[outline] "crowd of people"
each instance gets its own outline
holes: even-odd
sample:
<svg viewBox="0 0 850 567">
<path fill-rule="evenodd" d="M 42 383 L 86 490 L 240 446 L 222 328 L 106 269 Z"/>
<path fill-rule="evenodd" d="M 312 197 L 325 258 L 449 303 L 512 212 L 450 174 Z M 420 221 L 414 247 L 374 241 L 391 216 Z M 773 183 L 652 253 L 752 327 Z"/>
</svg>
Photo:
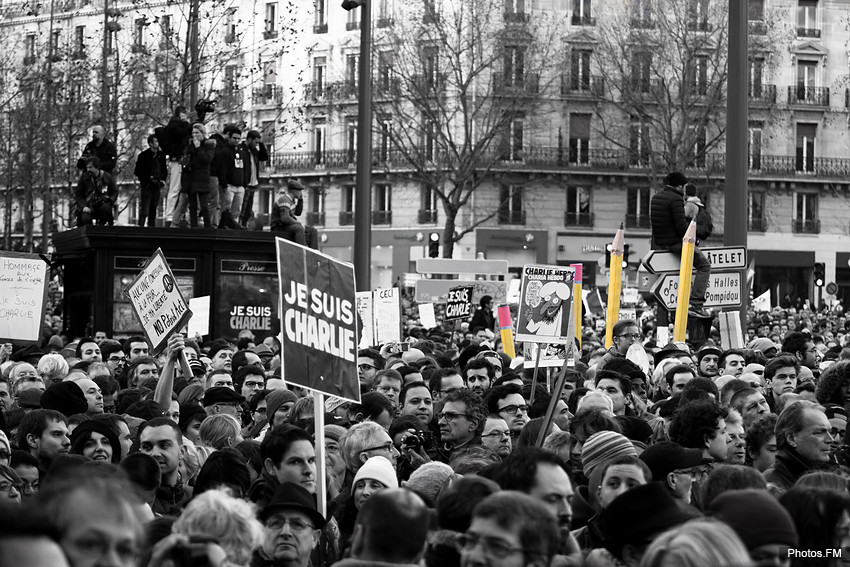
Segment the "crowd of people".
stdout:
<svg viewBox="0 0 850 567">
<path fill-rule="evenodd" d="M 520 357 L 508 357 L 496 336 L 489 297 L 459 334 L 410 326 L 404 350 L 394 343 L 358 351 L 359 403 L 328 396 L 318 409 L 310 392 L 281 379 L 280 343 L 273 335 L 260 340 L 249 331 L 203 343 L 174 334 L 161 354 L 152 357 L 144 338 L 52 337 L 41 346 L 4 347 L 0 353 L 0 567 L 221 565 L 299 567 L 417 565 L 425 567 L 536 565 L 677 567 L 682 566 L 837 566 L 850 552 L 850 458 L 846 428 L 850 388 L 850 336 L 843 314 L 782 311 L 752 317 L 745 349 L 727 348 L 711 340 L 692 351 L 688 344 L 656 344 L 653 322 L 618 321 L 610 349 L 589 325 L 583 331 L 580 355 L 565 371 L 564 391 L 556 398 Z M 324 414 L 324 430 L 315 431 L 315 412 Z M 318 441 L 324 450 L 324 468 L 316 465 Z"/>
<path fill-rule="evenodd" d="M 184 219 L 188 210 L 188 227 L 197 228 L 202 221 L 203 227 L 242 230 L 250 228 L 254 217 L 254 196 L 260 184 L 263 164 L 269 160 L 269 155 L 258 130 L 245 130 L 236 125 L 225 125 L 221 132 L 209 133 L 203 121 L 190 123 L 188 108 L 178 105 L 168 123 L 147 137 L 147 147 L 136 158 L 133 172 L 139 183 L 139 226 L 156 226 L 157 211 L 164 193 L 165 197 L 163 220 L 165 227 L 186 227 Z M 117 162 L 117 148 L 99 124 L 92 127 L 92 140 L 86 145 L 77 165 L 82 172 L 74 194 L 78 225 L 114 225 L 118 193 L 114 170 Z M 297 218 L 303 212 L 303 184 L 296 179 L 290 179 L 276 193 L 270 219 L 270 229 L 297 243 L 318 248 L 317 233 L 313 227 L 306 226 Z"/>
</svg>

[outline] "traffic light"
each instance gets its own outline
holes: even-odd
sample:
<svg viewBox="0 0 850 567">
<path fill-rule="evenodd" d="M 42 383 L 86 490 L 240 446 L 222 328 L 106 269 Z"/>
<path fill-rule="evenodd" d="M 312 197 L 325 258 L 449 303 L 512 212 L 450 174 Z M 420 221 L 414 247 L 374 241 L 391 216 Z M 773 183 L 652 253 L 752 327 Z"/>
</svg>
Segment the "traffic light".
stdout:
<svg viewBox="0 0 850 567">
<path fill-rule="evenodd" d="M 815 262 L 813 272 L 814 283 L 816 287 L 820 287 L 824 286 L 825 278 L 825 264 L 821 262 Z"/>
<path fill-rule="evenodd" d="M 361 6 L 364 4 L 366 0 L 343 0 L 342 5 L 343 8 L 348 11 L 352 10 Z"/>
<path fill-rule="evenodd" d="M 440 234 L 437 232 L 432 232 L 429 234 L 428 253 L 430 258 L 435 258 L 439 257 L 440 238 Z"/>
</svg>

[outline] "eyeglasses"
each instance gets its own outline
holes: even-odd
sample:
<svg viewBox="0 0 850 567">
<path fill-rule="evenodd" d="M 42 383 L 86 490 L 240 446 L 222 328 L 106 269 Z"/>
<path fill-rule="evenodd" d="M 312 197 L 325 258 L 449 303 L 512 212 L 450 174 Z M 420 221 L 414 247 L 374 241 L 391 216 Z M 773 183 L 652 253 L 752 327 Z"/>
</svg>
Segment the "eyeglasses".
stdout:
<svg viewBox="0 0 850 567">
<path fill-rule="evenodd" d="M 511 415 L 515 415 L 520 412 L 527 414 L 528 410 L 528 405 L 509 405 L 498 409 L 499 412 L 505 412 Z"/>
<path fill-rule="evenodd" d="M 246 387 L 251 388 L 262 388 L 264 384 L 264 382 L 260 381 L 246 381 L 242 384 Z"/>
<path fill-rule="evenodd" d="M 460 417 L 464 417 L 468 418 L 471 417 L 467 414 L 464 414 L 452 412 L 445 412 L 438 414 L 438 421 L 444 419 L 448 422 L 452 422 Z"/>
<path fill-rule="evenodd" d="M 267 520 L 266 527 L 273 530 L 282 530 L 288 523 L 293 533 L 302 533 L 316 528 L 310 524 L 298 518 L 274 517 Z"/>
<path fill-rule="evenodd" d="M 3 451 L 0 451 L 0 460 L 8 460 L 10 457 L 10 452 L 5 450 L 1 450 Z"/>
<path fill-rule="evenodd" d="M 484 434 L 480 437 L 495 438 L 510 438 L 510 431 L 506 430 L 494 430 L 489 433 Z"/>
<path fill-rule="evenodd" d="M 377 367 L 369 364 L 359 364 L 358 367 L 361 371 L 367 371 L 371 369 L 377 369 Z"/>
<path fill-rule="evenodd" d="M 619 337 L 628 338 L 626 339 L 633 340 L 638 340 L 642 339 L 642 335 L 640 334 L 635 333 L 633 334 L 623 334 L 619 335 Z"/>
<path fill-rule="evenodd" d="M 456 548 L 459 552 L 471 552 L 480 543 L 482 547 L 484 554 L 496 558 L 504 558 L 513 553 L 520 553 L 525 551 L 520 547 L 514 547 L 498 539 L 486 537 L 481 537 L 476 534 L 459 534 L 455 540 Z"/>
<path fill-rule="evenodd" d="M 126 356 L 116 357 L 118 356 L 110 356 L 107 360 L 111 362 L 119 362 L 123 363 L 126 362 Z"/>
<path fill-rule="evenodd" d="M 0 482 L 0 493 L 6 492 L 10 493 L 14 491 L 20 492 L 22 488 L 22 484 L 8 481 L 3 481 L 5 482 Z"/>
<path fill-rule="evenodd" d="M 382 450 L 392 454 L 394 447 L 392 440 L 382 445 L 363 449 L 361 452 L 366 452 L 376 450 Z"/>
</svg>

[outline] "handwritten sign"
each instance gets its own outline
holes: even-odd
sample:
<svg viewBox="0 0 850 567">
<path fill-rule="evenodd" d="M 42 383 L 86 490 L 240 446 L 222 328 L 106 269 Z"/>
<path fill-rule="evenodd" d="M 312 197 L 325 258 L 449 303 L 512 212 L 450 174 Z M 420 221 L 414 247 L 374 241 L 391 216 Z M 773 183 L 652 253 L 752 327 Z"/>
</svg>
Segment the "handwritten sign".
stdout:
<svg viewBox="0 0 850 567">
<path fill-rule="evenodd" d="M 162 351 L 170 335 L 177 330 L 183 328 L 191 317 L 192 313 L 181 293 L 170 267 L 161 250 L 157 249 L 142 271 L 133 281 L 128 288 L 128 294 L 131 304 L 154 355 Z"/>
<path fill-rule="evenodd" d="M 449 290 L 446 307 L 445 316 L 445 320 L 468 319 L 472 313 L 472 304 L 473 286 L 459 286 Z"/>
<path fill-rule="evenodd" d="M 363 291 L 361 292 L 356 292 L 356 307 L 362 329 L 360 333 L 359 349 L 364 349 L 372 347 L 375 343 L 374 336 L 374 322 L 372 298 L 372 291 Z"/>
<path fill-rule="evenodd" d="M 401 306 L 399 289 L 395 287 L 391 288 L 377 289 L 373 291 L 373 304 L 375 344 L 383 344 L 389 342 L 401 342 Z"/>
<path fill-rule="evenodd" d="M 40 331 L 47 294 L 48 265 L 39 256 L 9 252 L 3 252 L 0 256 L 0 340 L 10 340 L 20 343 L 37 343 L 40 338 Z"/>
</svg>

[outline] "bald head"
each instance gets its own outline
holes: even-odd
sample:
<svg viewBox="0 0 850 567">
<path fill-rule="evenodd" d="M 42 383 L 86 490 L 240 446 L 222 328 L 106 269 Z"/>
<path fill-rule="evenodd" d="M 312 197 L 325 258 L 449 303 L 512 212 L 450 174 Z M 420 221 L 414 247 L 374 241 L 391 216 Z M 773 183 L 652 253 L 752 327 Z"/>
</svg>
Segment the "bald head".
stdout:
<svg viewBox="0 0 850 567">
<path fill-rule="evenodd" d="M 424 550 L 427 538 L 430 512 L 422 499 L 412 491 L 405 489 L 388 489 L 373 495 L 363 504 L 359 513 L 352 540 L 352 557 L 361 560 L 394 563 L 418 563 Z"/>
</svg>

